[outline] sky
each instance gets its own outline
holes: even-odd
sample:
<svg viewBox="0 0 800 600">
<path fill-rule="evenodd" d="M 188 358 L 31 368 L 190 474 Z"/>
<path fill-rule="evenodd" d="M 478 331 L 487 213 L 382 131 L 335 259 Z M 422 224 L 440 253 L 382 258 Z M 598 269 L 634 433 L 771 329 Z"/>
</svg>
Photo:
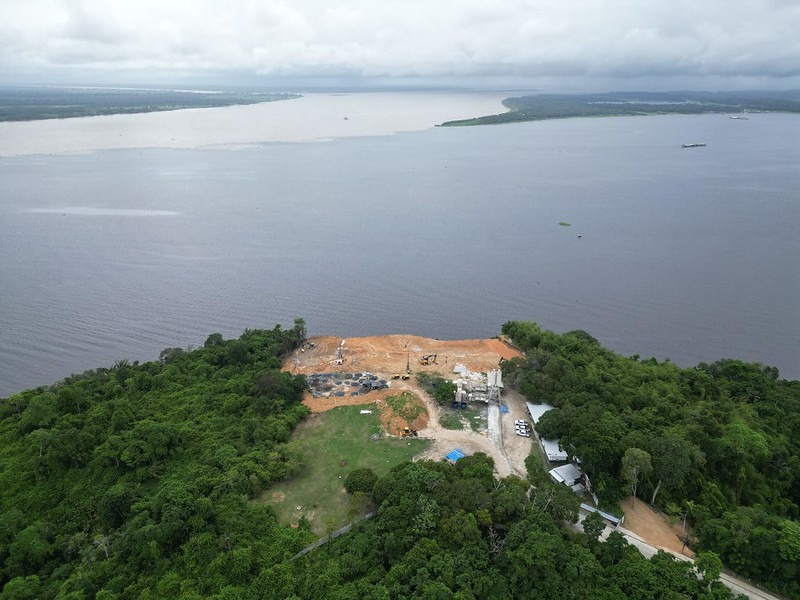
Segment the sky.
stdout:
<svg viewBox="0 0 800 600">
<path fill-rule="evenodd" d="M 156 83 L 164 85 L 187 83 L 259 85 L 278 87 L 344 84 L 482 88 L 536 88 L 560 91 L 614 89 L 800 89 L 800 0 L 339 0 L 0 0 L 0 83 Z"/>
</svg>

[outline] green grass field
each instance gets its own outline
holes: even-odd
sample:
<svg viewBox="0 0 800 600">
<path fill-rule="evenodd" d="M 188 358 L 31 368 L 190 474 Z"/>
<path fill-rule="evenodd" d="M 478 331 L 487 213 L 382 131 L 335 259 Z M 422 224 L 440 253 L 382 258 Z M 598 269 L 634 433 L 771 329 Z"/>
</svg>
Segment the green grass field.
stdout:
<svg viewBox="0 0 800 600">
<path fill-rule="evenodd" d="M 471 429 L 476 432 L 485 431 L 489 425 L 487 424 L 488 418 L 488 407 L 480 407 L 472 406 L 465 410 L 461 411 L 463 416 L 470 424 Z"/>
<path fill-rule="evenodd" d="M 348 473 L 357 468 L 368 467 L 374 469 L 379 476 L 383 476 L 394 466 L 425 450 L 428 442 L 416 439 L 409 440 L 384 437 L 377 413 L 359 414 L 365 406 L 344 406 L 308 418 L 298 426 L 292 438 L 301 444 L 305 457 L 305 466 L 299 475 L 288 481 L 275 483 L 261 499 L 273 506 L 282 523 L 296 523 L 303 515 L 310 521 L 314 533 L 322 535 L 351 521 L 353 516 L 350 505 L 350 497 L 343 488 L 343 482 Z M 375 442 L 370 437 L 378 432 L 382 438 Z"/>
<path fill-rule="evenodd" d="M 485 431 L 487 427 L 488 410 L 484 407 L 480 407 L 472 406 L 467 409 L 458 409 L 442 408 L 439 418 L 439 423 L 443 428 L 453 430 L 465 430 L 464 421 L 468 422 L 470 426 L 465 429 L 471 429 L 476 432 Z"/>
<path fill-rule="evenodd" d="M 454 411 L 445 411 L 443 410 L 439 418 L 439 422 L 442 428 L 453 430 L 463 430 L 463 425 L 460 415 Z"/>
</svg>

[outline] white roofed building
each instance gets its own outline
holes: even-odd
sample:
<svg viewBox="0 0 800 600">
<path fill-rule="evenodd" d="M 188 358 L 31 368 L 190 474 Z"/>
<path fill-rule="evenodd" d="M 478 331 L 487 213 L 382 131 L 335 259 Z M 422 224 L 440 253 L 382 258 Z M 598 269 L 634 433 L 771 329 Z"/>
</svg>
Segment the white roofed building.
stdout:
<svg viewBox="0 0 800 600">
<path fill-rule="evenodd" d="M 543 439 L 537 434 L 537 438 L 543 451 L 550 462 L 560 462 L 568 460 L 568 453 L 560 448 L 560 443 L 558 439 Z M 555 407 L 545 403 L 539 405 L 527 402 L 527 409 L 533 423 L 534 427 L 544 413 Z"/>
<path fill-rule="evenodd" d="M 575 465 L 571 463 L 567 463 L 549 471 L 551 478 L 558 483 L 562 483 L 568 487 L 574 492 L 579 495 L 584 495 L 586 488 L 583 482 L 584 476 L 583 472 Z"/>
</svg>

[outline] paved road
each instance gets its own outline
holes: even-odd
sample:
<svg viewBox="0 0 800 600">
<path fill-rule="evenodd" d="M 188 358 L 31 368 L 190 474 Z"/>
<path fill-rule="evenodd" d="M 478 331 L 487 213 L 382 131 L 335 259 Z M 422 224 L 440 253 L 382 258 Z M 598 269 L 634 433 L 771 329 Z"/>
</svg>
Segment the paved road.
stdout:
<svg viewBox="0 0 800 600">
<path fill-rule="evenodd" d="M 738 578 L 726 573 L 722 573 L 720 579 L 734 594 L 742 594 L 754 600 L 781 600 L 779 597 L 761 590 Z M 634 546 L 648 559 L 655 555 L 660 550 L 664 550 L 680 560 L 693 563 L 693 559 L 665 548 L 659 548 L 649 544 L 637 534 L 621 526 L 616 530 L 622 533 L 628 543 Z M 582 531 L 581 521 L 589 514 L 582 510 L 578 522 L 573 528 Z M 605 540 L 614 529 L 607 526 L 600 538 Z"/>
</svg>

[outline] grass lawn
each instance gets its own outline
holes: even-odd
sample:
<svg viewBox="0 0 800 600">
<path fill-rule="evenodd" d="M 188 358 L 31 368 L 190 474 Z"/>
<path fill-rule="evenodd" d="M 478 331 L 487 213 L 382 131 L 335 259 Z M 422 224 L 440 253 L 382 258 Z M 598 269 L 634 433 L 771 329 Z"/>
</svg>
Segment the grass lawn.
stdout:
<svg viewBox="0 0 800 600">
<path fill-rule="evenodd" d="M 290 480 L 276 483 L 263 495 L 262 500 L 273 506 L 282 523 L 296 523 L 303 515 L 310 521 L 314 533 L 322 535 L 351 521 L 353 516 L 350 512 L 350 497 L 343 488 L 343 480 L 354 468 L 371 467 L 379 476 L 383 476 L 394 466 L 410 459 L 427 447 L 428 441 L 414 439 L 410 440 L 385 437 L 382 432 L 378 413 L 360 415 L 363 406 L 343 406 L 308 418 L 296 428 L 292 438 L 302 445 L 305 456 L 305 466 L 298 476 Z M 373 441 L 370 436 L 381 433 L 381 439 Z"/>
<path fill-rule="evenodd" d="M 488 418 L 488 409 L 485 407 L 472 407 L 465 409 L 458 409 L 442 408 L 439 419 L 439 423 L 443 428 L 453 430 L 467 430 L 471 429 L 476 432 L 486 431 L 488 426 L 487 422 Z M 469 425 L 465 427 L 465 420 Z"/>
<path fill-rule="evenodd" d="M 450 411 L 442 410 L 439 419 L 440 427 L 451 430 L 463 430 L 463 425 L 460 414 L 456 411 Z"/>
<path fill-rule="evenodd" d="M 465 410 L 461 411 L 462 415 L 470 424 L 473 431 L 478 432 L 487 430 L 488 426 L 488 407 L 476 407 L 472 406 Z"/>
</svg>

